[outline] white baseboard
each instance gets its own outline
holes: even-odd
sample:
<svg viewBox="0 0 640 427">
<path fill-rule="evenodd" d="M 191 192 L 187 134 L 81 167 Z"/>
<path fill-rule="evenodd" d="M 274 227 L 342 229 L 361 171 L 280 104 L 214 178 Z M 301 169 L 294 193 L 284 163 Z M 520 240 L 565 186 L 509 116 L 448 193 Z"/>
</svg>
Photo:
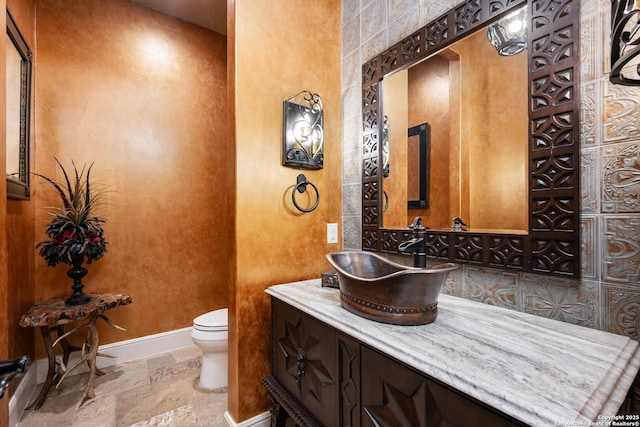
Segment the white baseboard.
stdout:
<svg viewBox="0 0 640 427">
<path fill-rule="evenodd" d="M 191 327 L 180 329 L 100 346 L 98 351 L 112 357 L 98 357 L 96 364 L 98 368 L 104 368 L 176 350 L 194 345 L 191 339 Z M 25 375 L 16 392 L 11 398 L 9 405 L 9 427 L 15 427 L 32 397 L 37 385 L 45 381 L 48 369 L 48 361 L 45 357 L 35 361 Z M 89 371 L 85 363 L 68 375 L 74 375 Z M 70 356 L 69 367 L 79 360 L 79 353 L 75 352 Z"/>
<path fill-rule="evenodd" d="M 225 420 L 229 427 L 270 427 L 270 416 L 269 412 L 265 412 L 251 418 L 240 423 L 236 423 L 228 411 L 225 411 L 224 416 Z"/>
<path fill-rule="evenodd" d="M 13 427 L 17 425 L 25 409 L 29 404 L 31 396 L 37 385 L 36 377 L 37 379 L 36 370 L 30 368 L 24 375 L 19 385 L 9 402 L 9 427 Z"/>
<path fill-rule="evenodd" d="M 99 346 L 98 351 L 111 357 L 98 357 L 96 363 L 97 368 L 104 368 L 172 351 L 181 348 L 194 345 L 191 339 L 191 327 L 175 330 Z M 37 372 L 37 383 L 39 384 L 45 381 L 48 369 L 48 362 L 46 358 L 36 360 L 35 365 Z M 73 366 L 80 358 L 79 352 L 71 353 L 68 366 Z M 89 371 L 85 363 L 72 372 L 68 375 L 75 375 Z"/>
</svg>

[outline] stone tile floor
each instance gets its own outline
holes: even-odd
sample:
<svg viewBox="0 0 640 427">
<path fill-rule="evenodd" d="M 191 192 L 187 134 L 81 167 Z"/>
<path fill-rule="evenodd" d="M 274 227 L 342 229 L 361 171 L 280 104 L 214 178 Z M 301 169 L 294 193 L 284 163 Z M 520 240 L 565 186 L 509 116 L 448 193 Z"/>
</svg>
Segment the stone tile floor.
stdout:
<svg viewBox="0 0 640 427">
<path fill-rule="evenodd" d="M 103 369 L 106 374 L 96 378 L 95 389 L 96 397 L 76 410 L 76 406 L 89 376 L 85 373 L 65 378 L 58 389 L 52 388 L 42 407 L 38 411 L 26 410 L 17 427 L 104 427 L 131 427 L 154 426 L 189 427 L 227 427 L 223 415 L 227 408 L 227 389 L 206 392 L 198 388 L 201 360 L 201 350 L 193 345 L 185 348 L 146 359 L 121 364 Z M 39 389 L 34 393 L 33 400 L 37 395 Z"/>
</svg>

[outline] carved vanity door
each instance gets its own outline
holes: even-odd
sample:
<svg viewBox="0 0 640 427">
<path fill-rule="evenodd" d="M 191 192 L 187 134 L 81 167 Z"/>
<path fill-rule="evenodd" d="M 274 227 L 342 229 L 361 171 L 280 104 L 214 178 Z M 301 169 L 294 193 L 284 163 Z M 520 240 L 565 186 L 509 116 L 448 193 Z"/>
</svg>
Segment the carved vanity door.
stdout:
<svg viewBox="0 0 640 427">
<path fill-rule="evenodd" d="M 490 426 L 495 427 L 521 425 L 514 420 L 507 419 L 465 396 L 421 375 L 409 368 L 365 346 L 361 346 L 361 373 L 368 373 L 361 376 L 362 392 L 361 409 L 362 426 L 383 426 L 388 425 L 408 427 L 452 426 Z"/>
<path fill-rule="evenodd" d="M 334 330 L 291 307 L 278 301 L 273 301 L 277 308 L 273 310 L 273 338 L 274 364 L 273 369 L 274 375 L 280 384 L 296 399 L 321 423 L 326 426 L 336 425 L 339 414 L 338 408 L 337 345 L 336 334 Z"/>
</svg>

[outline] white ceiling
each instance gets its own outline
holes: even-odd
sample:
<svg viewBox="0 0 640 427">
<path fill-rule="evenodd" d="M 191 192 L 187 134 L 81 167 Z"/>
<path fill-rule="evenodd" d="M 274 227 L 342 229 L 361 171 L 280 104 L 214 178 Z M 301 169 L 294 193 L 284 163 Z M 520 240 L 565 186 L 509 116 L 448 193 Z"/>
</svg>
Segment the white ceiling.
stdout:
<svg viewBox="0 0 640 427">
<path fill-rule="evenodd" d="M 190 22 L 218 33 L 226 35 L 226 0 L 132 0 L 139 4 L 153 9 L 168 15 Z"/>
</svg>

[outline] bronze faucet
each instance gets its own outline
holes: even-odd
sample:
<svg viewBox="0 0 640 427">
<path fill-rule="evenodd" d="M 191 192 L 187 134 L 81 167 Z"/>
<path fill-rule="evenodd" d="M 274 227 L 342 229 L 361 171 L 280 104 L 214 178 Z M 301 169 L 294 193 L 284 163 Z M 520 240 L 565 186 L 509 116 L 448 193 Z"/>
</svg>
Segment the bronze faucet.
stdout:
<svg viewBox="0 0 640 427">
<path fill-rule="evenodd" d="M 422 268 L 426 267 L 426 228 L 421 225 L 422 220 L 421 217 L 416 217 L 411 225 L 407 227 L 412 230 L 413 239 L 400 243 L 398 247 L 398 250 L 404 253 L 413 253 L 414 257 L 414 267 Z"/>
<path fill-rule="evenodd" d="M 454 217 L 453 219 L 453 223 L 452 227 L 451 227 L 453 231 L 467 231 L 466 229 L 461 226 L 468 226 L 468 224 L 465 224 L 461 218 L 459 217 Z"/>
</svg>

